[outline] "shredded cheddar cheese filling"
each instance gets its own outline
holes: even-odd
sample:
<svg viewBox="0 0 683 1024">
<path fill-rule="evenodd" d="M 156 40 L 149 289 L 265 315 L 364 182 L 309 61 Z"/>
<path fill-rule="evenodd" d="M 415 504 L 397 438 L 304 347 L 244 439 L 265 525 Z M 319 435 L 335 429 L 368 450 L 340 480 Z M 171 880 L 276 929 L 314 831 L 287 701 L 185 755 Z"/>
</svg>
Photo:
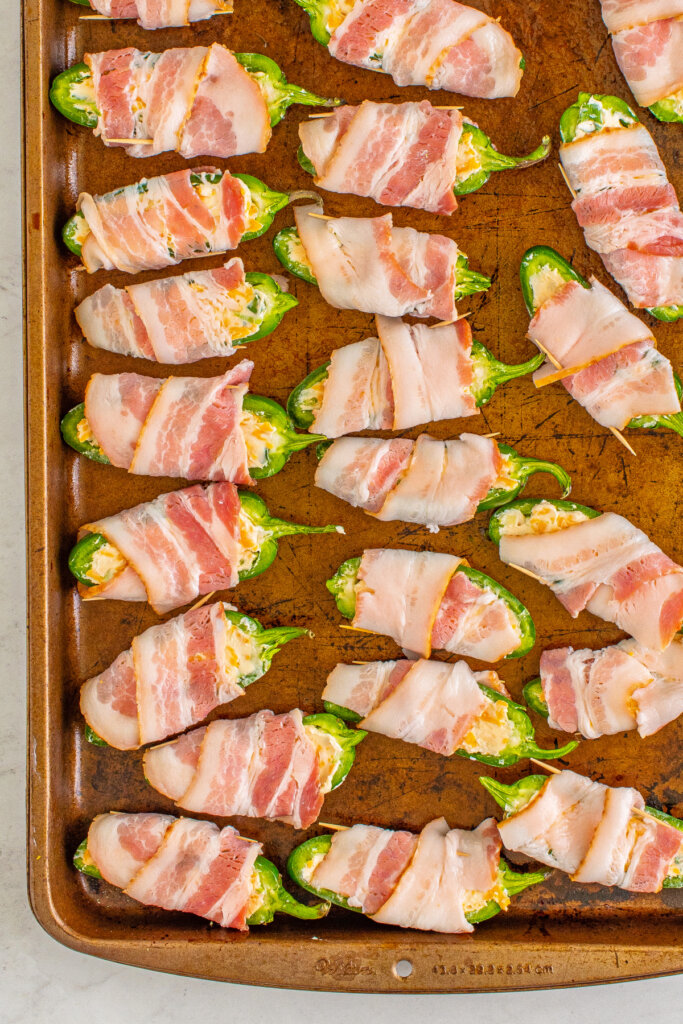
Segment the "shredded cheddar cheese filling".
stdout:
<svg viewBox="0 0 683 1024">
<path fill-rule="evenodd" d="M 461 742 L 461 748 L 469 753 L 481 753 L 495 756 L 499 754 L 515 740 L 515 730 L 514 723 L 510 721 L 507 712 L 508 705 L 503 701 L 490 701 L 484 711 L 473 723 L 469 731 Z"/>
<path fill-rule="evenodd" d="M 498 517 L 502 534 L 508 536 L 519 536 L 533 534 L 541 534 L 557 532 L 584 521 L 588 518 L 585 513 L 580 510 L 568 510 L 558 509 L 548 501 L 541 501 L 533 509 L 529 516 L 525 517 L 521 510 L 516 508 L 506 510 Z"/>
</svg>

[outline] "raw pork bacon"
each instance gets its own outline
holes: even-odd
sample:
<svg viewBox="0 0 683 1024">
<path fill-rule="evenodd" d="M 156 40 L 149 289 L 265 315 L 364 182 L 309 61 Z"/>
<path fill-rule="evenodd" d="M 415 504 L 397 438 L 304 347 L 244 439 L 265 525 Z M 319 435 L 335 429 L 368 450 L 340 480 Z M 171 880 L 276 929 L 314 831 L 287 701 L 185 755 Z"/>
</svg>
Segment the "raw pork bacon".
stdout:
<svg viewBox="0 0 683 1024">
<path fill-rule="evenodd" d="M 337 308 L 380 313 L 394 318 L 405 314 L 451 320 L 457 315 L 454 295 L 458 249 L 454 241 L 442 235 L 423 233 L 411 228 L 394 228 L 391 214 L 376 218 L 341 218 L 319 219 L 319 205 L 295 206 L 294 213 L 299 235 L 323 296 L 328 303 Z"/>
<path fill-rule="evenodd" d="M 147 29 L 154 29 L 185 26 L 191 23 L 210 18 L 216 14 L 233 10 L 232 0 L 90 0 L 90 7 L 106 17 L 116 19 L 136 19 L 141 27 Z"/>
<path fill-rule="evenodd" d="M 236 248 L 248 225 L 249 191 L 240 180 L 216 168 L 191 168 L 147 179 L 98 197 L 82 192 L 78 201 L 78 209 L 84 216 L 89 232 L 82 245 L 81 259 L 90 274 L 99 269 L 117 269 L 130 273 L 176 265 L 184 259 L 204 256 Z M 202 172 L 223 176 L 215 185 L 216 201 L 211 207 L 205 203 L 191 181 L 192 175 Z"/>
<path fill-rule="evenodd" d="M 628 632 L 642 645 L 661 652 L 668 646 L 683 623 L 683 568 L 671 560 L 642 532 L 620 515 L 605 513 L 550 533 L 519 535 L 502 535 L 500 543 L 501 560 L 531 570 L 550 588 L 574 618 L 585 609 Z"/>
<path fill-rule="evenodd" d="M 214 42 L 210 47 L 172 48 L 159 53 L 144 52 L 131 48 L 85 54 L 84 61 L 91 70 L 96 103 L 100 115 L 95 131 L 106 145 L 123 146 L 130 157 L 144 157 L 175 150 L 185 157 L 212 156 L 225 158 L 246 153 L 265 151 L 271 135 L 268 107 L 256 82 L 226 47 Z M 110 139 L 146 139 L 152 142 L 125 145 Z"/>
<path fill-rule="evenodd" d="M 540 306 L 530 323 L 527 337 L 554 358 L 533 375 L 538 386 L 545 377 L 559 374 L 555 363 L 566 369 L 576 368 L 578 372 L 561 378 L 563 385 L 597 422 L 607 427 L 624 428 L 634 417 L 680 413 L 680 405 L 670 361 L 656 350 L 656 341 L 650 330 L 595 278 L 591 278 L 591 288 L 586 288 L 576 281 L 568 281 Z"/>
<path fill-rule="evenodd" d="M 133 749 L 148 743 L 156 742 L 198 723 L 218 705 L 232 701 L 245 692 L 238 681 L 238 669 L 230 658 L 231 648 L 230 627 L 224 612 L 234 606 L 218 602 L 193 610 L 149 629 L 133 640 L 131 649 L 124 652 L 102 673 L 87 680 L 81 688 L 80 704 L 82 713 L 93 730 L 110 745 L 120 749 Z"/>
<path fill-rule="evenodd" d="M 462 116 L 459 111 L 435 109 L 429 102 L 393 104 L 366 101 L 359 107 L 343 107 L 329 117 L 300 123 L 299 134 L 304 152 L 316 169 L 316 184 L 325 190 L 371 197 L 384 206 L 407 206 L 442 214 L 451 214 L 458 207 L 454 192 L 457 170 L 457 150 L 462 131 Z"/>
<path fill-rule="evenodd" d="M 342 22 L 333 30 L 328 46 L 331 54 L 344 62 L 389 73 L 398 85 L 421 85 L 486 98 L 516 95 L 522 78 L 521 55 L 509 33 L 485 13 L 450 0 L 356 0 Z"/>
<path fill-rule="evenodd" d="M 256 329 L 242 316 L 255 295 L 253 287 L 246 281 L 242 259 L 234 258 L 220 267 L 132 285 L 119 289 L 107 284 L 81 302 L 74 313 L 86 339 L 94 347 L 169 364 L 183 364 L 217 356 L 228 357 L 236 351 L 231 342 L 245 338 Z"/>
<path fill-rule="evenodd" d="M 159 814 L 112 812 L 96 816 L 89 828 L 87 843 L 88 853 L 104 879 L 145 905 L 193 913 L 225 927 L 247 931 L 247 910 L 253 891 L 254 862 L 263 850 L 260 843 L 244 839 L 230 825 L 220 830 L 215 823 Z"/>
<path fill-rule="evenodd" d="M 496 886 L 501 843 L 495 821 L 489 818 L 473 830 L 450 829 L 444 818 L 429 823 L 417 837 L 407 831 L 393 831 L 360 824 L 333 834 L 329 851 L 315 868 L 310 877 L 310 884 L 320 890 L 326 889 L 346 898 L 350 906 L 359 908 L 378 922 L 403 927 L 454 933 L 472 932 L 474 927 L 467 921 L 465 904 L 476 894 L 484 897 Z"/>
<path fill-rule="evenodd" d="M 323 699 L 350 709 L 363 716 L 359 727 L 420 746 L 449 757 L 458 750 L 473 724 L 491 702 L 478 685 L 480 678 L 488 684 L 489 673 L 473 673 L 464 661 L 453 663 L 420 659 L 416 661 L 372 662 L 360 665 L 338 664 L 329 676 L 322 695 Z"/>
<path fill-rule="evenodd" d="M 423 433 L 416 440 L 343 437 L 335 441 L 324 454 L 315 474 L 316 485 L 385 521 L 398 520 L 425 524 L 432 530 L 467 522 L 474 517 L 478 504 L 495 484 L 502 466 L 502 460 L 495 440 L 465 433 L 459 438 L 442 442 Z"/>
<path fill-rule="evenodd" d="M 332 355 L 320 404 L 314 411 L 313 430 L 332 438 L 363 429 L 406 429 L 420 423 L 476 415 L 477 407 L 469 388 L 474 378 L 471 356 L 472 334 L 467 320 L 430 329 L 421 324 L 407 324 L 399 319 L 377 316 L 376 323 L 379 338 L 371 338 L 336 350 Z"/>
<path fill-rule="evenodd" d="M 129 373 L 111 375 L 93 374 L 85 391 L 85 416 L 94 436 L 112 464 L 136 474 L 177 477 L 199 480 L 229 480 L 235 483 L 250 484 L 247 449 L 241 425 L 242 404 L 254 364 L 246 359 L 217 378 L 172 377 L 162 380 Z"/>
<path fill-rule="evenodd" d="M 306 828 L 315 822 L 322 806 L 326 778 L 316 745 L 303 724 L 301 712 L 297 709 L 277 716 L 267 709 L 244 719 L 216 721 L 177 740 L 148 750 L 144 758 L 145 776 L 152 786 L 187 810 L 220 816 L 244 815 L 284 821 L 298 828 Z"/>
<path fill-rule="evenodd" d="M 85 600 L 106 598 L 149 602 L 158 614 L 164 614 L 210 592 L 235 586 L 239 580 L 238 569 L 241 550 L 239 527 L 240 505 L 236 486 L 223 481 L 203 487 L 199 485 L 162 495 L 155 499 L 101 520 L 84 525 L 82 532 L 101 533 L 121 554 L 128 564 L 108 582 L 95 586 L 79 586 L 80 596 Z"/>
<path fill-rule="evenodd" d="M 624 289 L 633 305 L 642 308 L 683 304 L 683 219 L 675 192 L 666 177 L 666 172 L 651 136 L 640 123 L 624 127 L 606 128 L 560 146 L 560 157 L 575 196 L 572 205 L 588 245 L 600 254 L 606 268 Z"/>
<path fill-rule="evenodd" d="M 683 8 L 683 0 L 601 0 L 603 19 L 611 34 L 616 60 L 638 103 L 643 106 L 649 106 L 683 88 Z"/>
<path fill-rule="evenodd" d="M 447 554 L 386 549 L 368 549 L 363 554 L 359 569 L 353 625 L 358 628 L 388 635 L 399 645 L 426 658 L 434 648 L 493 662 L 509 654 L 519 646 L 520 636 L 517 624 L 506 603 L 492 592 L 476 586 L 458 569 L 463 560 Z"/>
<path fill-rule="evenodd" d="M 579 732 L 588 739 L 634 729 L 643 737 L 653 734 L 683 713 L 683 640 L 677 636 L 664 652 L 652 651 L 629 639 L 600 650 L 564 648 L 543 652 L 540 664 L 542 688 L 549 711 L 549 725 L 568 732 Z"/>
<path fill-rule="evenodd" d="M 673 826 L 643 812 L 644 800 L 636 789 L 611 787 L 594 782 L 571 771 L 566 770 L 549 777 L 540 792 L 522 810 L 499 823 L 498 827 L 505 848 L 530 856 L 543 863 L 569 873 L 575 881 L 597 883 L 638 892 L 659 892 L 674 860 L 683 848 L 683 833 Z"/>
</svg>

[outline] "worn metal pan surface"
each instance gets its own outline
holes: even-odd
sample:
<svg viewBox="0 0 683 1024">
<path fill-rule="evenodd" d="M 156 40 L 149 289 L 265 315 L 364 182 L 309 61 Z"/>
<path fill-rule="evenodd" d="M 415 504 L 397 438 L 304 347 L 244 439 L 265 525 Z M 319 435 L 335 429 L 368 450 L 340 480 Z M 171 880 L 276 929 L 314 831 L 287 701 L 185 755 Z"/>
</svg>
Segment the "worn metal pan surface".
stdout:
<svg viewBox="0 0 683 1024">
<path fill-rule="evenodd" d="M 84 343 L 71 314 L 75 303 L 107 281 L 121 285 L 124 275 L 80 272 L 58 238 L 82 188 L 95 193 L 184 165 L 177 155 L 134 161 L 61 118 L 48 104 L 48 81 L 85 51 L 133 45 L 154 49 L 220 40 L 239 51 L 263 51 L 279 61 L 292 81 L 348 100 L 422 98 L 424 90 L 397 89 L 389 78 L 336 63 L 310 36 L 306 15 L 290 0 L 240 0 L 234 13 L 185 30 L 145 32 L 130 22 L 79 20 L 84 8 L 62 0 L 26 0 L 24 11 L 26 368 L 30 667 L 29 680 L 29 886 L 34 913 L 53 937 L 76 949 L 121 962 L 186 974 L 262 985 L 377 992 L 444 992 L 562 986 L 664 974 L 683 969 L 683 889 L 645 897 L 572 884 L 560 874 L 521 895 L 509 910 L 468 936 L 445 936 L 386 929 L 339 909 L 314 926 L 285 919 L 245 936 L 206 926 L 200 919 L 149 910 L 73 870 L 70 859 L 92 816 L 107 809 L 166 809 L 167 803 L 143 781 L 139 755 L 99 749 L 86 743 L 76 695 L 81 681 L 106 665 L 156 618 L 147 606 L 105 602 L 82 606 L 74 592 L 65 559 L 80 523 L 140 502 L 174 486 L 80 460 L 59 441 L 59 416 L 79 398 L 90 373 L 128 370 L 163 375 L 165 369 L 93 350 Z M 316 639 L 288 645 L 269 674 L 225 713 L 238 716 L 262 707 L 318 709 L 325 676 L 337 661 L 393 656 L 389 640 L 345 632 L 323 582 L 342 560 L 371 545 L 405 545 L 457 552 L 510 587 L 532 610 L 540 640 L 525 659 L 502 664 L 501 674 L 515 695 L 536 671 L 544 644 L 600 645 L 618 639 L 616 630 L 586 614 L 574 621 L 533 581 L 502 565 L 484 534 L 487 517 L 434 536 L 419 528 L 379 523 L 313 487 L 314 452 L 296 455 L 282 474 L 258 487 L 276 513 L 309 522 L 343 522 L 347 534 L 283 542 L 280 557 L 268 573 L 240 587 L 233 599 L 267 624 L 296 623 L 312 629 Z M 573 473 L 575 500 L 630 516 L 669 553 L 680 558 L 681 442 L 673 435 L 631 432 L 636 459 L 587 417 L 559 385 L 538 392 L 525 379 L 500 390 L 478 421 L 433 427 L 439 437 L 469 429 L 498 432 L 523 453 L 555 459 Z M 495 277 L 489 294 L 469 301 L 474 333 L 509 363 L 531 355 L 517 274 L 521 255 L 530 244 L 549 243 L 574 260 L 577 270 L 606 279 L 596 255 L 586 250 L 554 155 L 538 168 L 494 176 L 482 191 L 465 198 L 452 220 L 403 209 L 395 213 L 396 222 L 453 235 L 476 267 Z M 504 152 L 526 152 L 556 129 L 560 113 L 580 89 L 630 96 L 613 60 L 597 2 L 482 2 L 512 31 L 528 59 L 522 89 L 516 100 L 472 101 L 437 93 L 434 103 L 461 102 Z M 325 820 L 416 829 L 443 813 L 453 825 L 473 826 L 496 809 L 477 781 L 478 766 L 372 736 L 362 746 L 348 781 L 325 801 Z M 273 335 L 248 349 L 257 362 L 252 389 L 283 401 L 293 386 L 336 347 L 373 334 L 370 316 L 330 309 L 312 286 L 295 280 L 290 283 L 301 303 Z M 612 784 L 637 785 L 650 801 L 683 815 L 682 721 L 644 742 L 631 734 L 583 744 L 570 758 L 571 767 Z M 297 108 L 275 131 L 268 153 L 230 162 L 284 190 L 311 184 L 297 163 Z M 301 836 L 284 825 L 235 820 L 281 866 Z M 285 210 L 265 238 L 246 244 L 240 252 L 248 269 L 280 270 L 271 248 L 273 232 L 292 221 Z M 682 195 L 677 127 L 659 124 L 642 114 Z M 326 194 L 328 213 L 375 214 L 378 208 L 370 201 Z M 679 367 L 683 326 L 656 324 L 660 347 Z M 179 368 L 181 373 L 213 375 L 224 368 L 219 360 Z M 536 476 L 528 493 L 555 495 L 552 481 Z M 413 964 L 409 977 L 400 979 L 394 965 L 403 958 Z M 525 773 L 525 764 L 498 773 L 507 782 Z"/>
</svg>

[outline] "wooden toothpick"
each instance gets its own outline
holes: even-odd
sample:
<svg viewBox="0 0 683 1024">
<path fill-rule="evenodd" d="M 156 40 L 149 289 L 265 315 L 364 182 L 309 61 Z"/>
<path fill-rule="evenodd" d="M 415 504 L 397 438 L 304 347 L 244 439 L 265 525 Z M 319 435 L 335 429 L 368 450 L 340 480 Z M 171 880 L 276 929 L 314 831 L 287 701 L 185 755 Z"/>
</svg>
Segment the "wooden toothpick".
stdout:
<svg viewBox="0 0 683 1024">
<path fill-rule="evenodd" d="M 567 186 L 574 200 L 576 197 L 576 193 L 572 187 L 569 181 L 566 173 L 562 164 L 563 163 L 558 163 L 558 166 L 564 179 Z"/>
<path fill-rule="evenodd" d="M 314 218 L 329 221 L 335 219 L 331 216 L 322 214 L 312 213 L 307 214 Z"/>
<path fill-rule="evenodd" d="M 196 610 L 202 606 L 213 597 L 216 593 L 216 591 L 213 591 L 204 596 L 192 606 L 189 610 L 190 611 Z"/>
<path fill-rule="evenodd" d="M 632 455 L 637 457 L 637 453 L 632 447 L 623 435 L 617 428 L 613 427 L 608 427 L 610 431 L 615 437 Z"/>
<path fill-rule="evenodd" d="M 502 433 L 499 431 L 495 431 L 497 432 L 493 432 L 483 435 L 484 438 L 490 439 L 500 435 Z"/>
<path fill-rule="evenodd" d="M 361 632 L 373 635 L 376 635 L 375 632 L 348 624 L 340 624 L 338 628 L 354 631 Z"/>
<path fill-rule="evenodd" d="M 431 329 L 448 326 L 454 324 L 467 317 L 470 316 L 472 311 L 468 311 L 468 312 L 461 314 L 454 319 L 441 321 L 435 324 L 429 325 L 429 329 Z"/>
<path fill-rule="evenodd" d="M 102 141 L 106 144 L 114 144 L 137 145 L 145 145 L 154 143 L 154 139 L 132 139 L 110 138 L 104 138 L 103 136 Z"/>
<path fill-rule="evenodd" d="M 317 823 L 322 827 L 334 831 L 341 831 L 346 830 L 350 827 L 337 824 L 321 822 Z"/>
<path fill-rule="evenodd" d="M 335 115 L 337 111 L 329 111 L 327 112 L 313 113 L 308 115 L 309 120 L 330 117 Z"/>
<path fill-rule="evenodd" d="M 556 775 L 561 774 L 561 771 L 555 767 L 534 758 L 528 759 L 534 764 L 542 768 L 548 772 Z"/>
<path fill-rule="evenodd" d="M 515 569 L 528 576 L 545 585 L 545 581 L 540 576 L 529 570 L 517 564 L 513 563 L 507 563 L 511 568 Z"/>
</svg>

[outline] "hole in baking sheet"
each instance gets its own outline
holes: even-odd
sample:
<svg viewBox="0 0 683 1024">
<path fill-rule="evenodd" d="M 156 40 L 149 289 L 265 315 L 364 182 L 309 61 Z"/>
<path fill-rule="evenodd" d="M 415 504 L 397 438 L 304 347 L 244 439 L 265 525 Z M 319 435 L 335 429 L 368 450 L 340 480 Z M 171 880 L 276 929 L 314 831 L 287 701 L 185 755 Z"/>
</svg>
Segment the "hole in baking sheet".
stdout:
<svg viewBox="0 0 683 1024">
<path fill-rule="evenodd" d="M 393 972 L 396 977 L 400 979 L 406 979 L 411 976 L 413 970 L 413 966 L 412 962 L 406 959 L 401 959 L 394 964 L 393 968 Z"/>
</svg>

